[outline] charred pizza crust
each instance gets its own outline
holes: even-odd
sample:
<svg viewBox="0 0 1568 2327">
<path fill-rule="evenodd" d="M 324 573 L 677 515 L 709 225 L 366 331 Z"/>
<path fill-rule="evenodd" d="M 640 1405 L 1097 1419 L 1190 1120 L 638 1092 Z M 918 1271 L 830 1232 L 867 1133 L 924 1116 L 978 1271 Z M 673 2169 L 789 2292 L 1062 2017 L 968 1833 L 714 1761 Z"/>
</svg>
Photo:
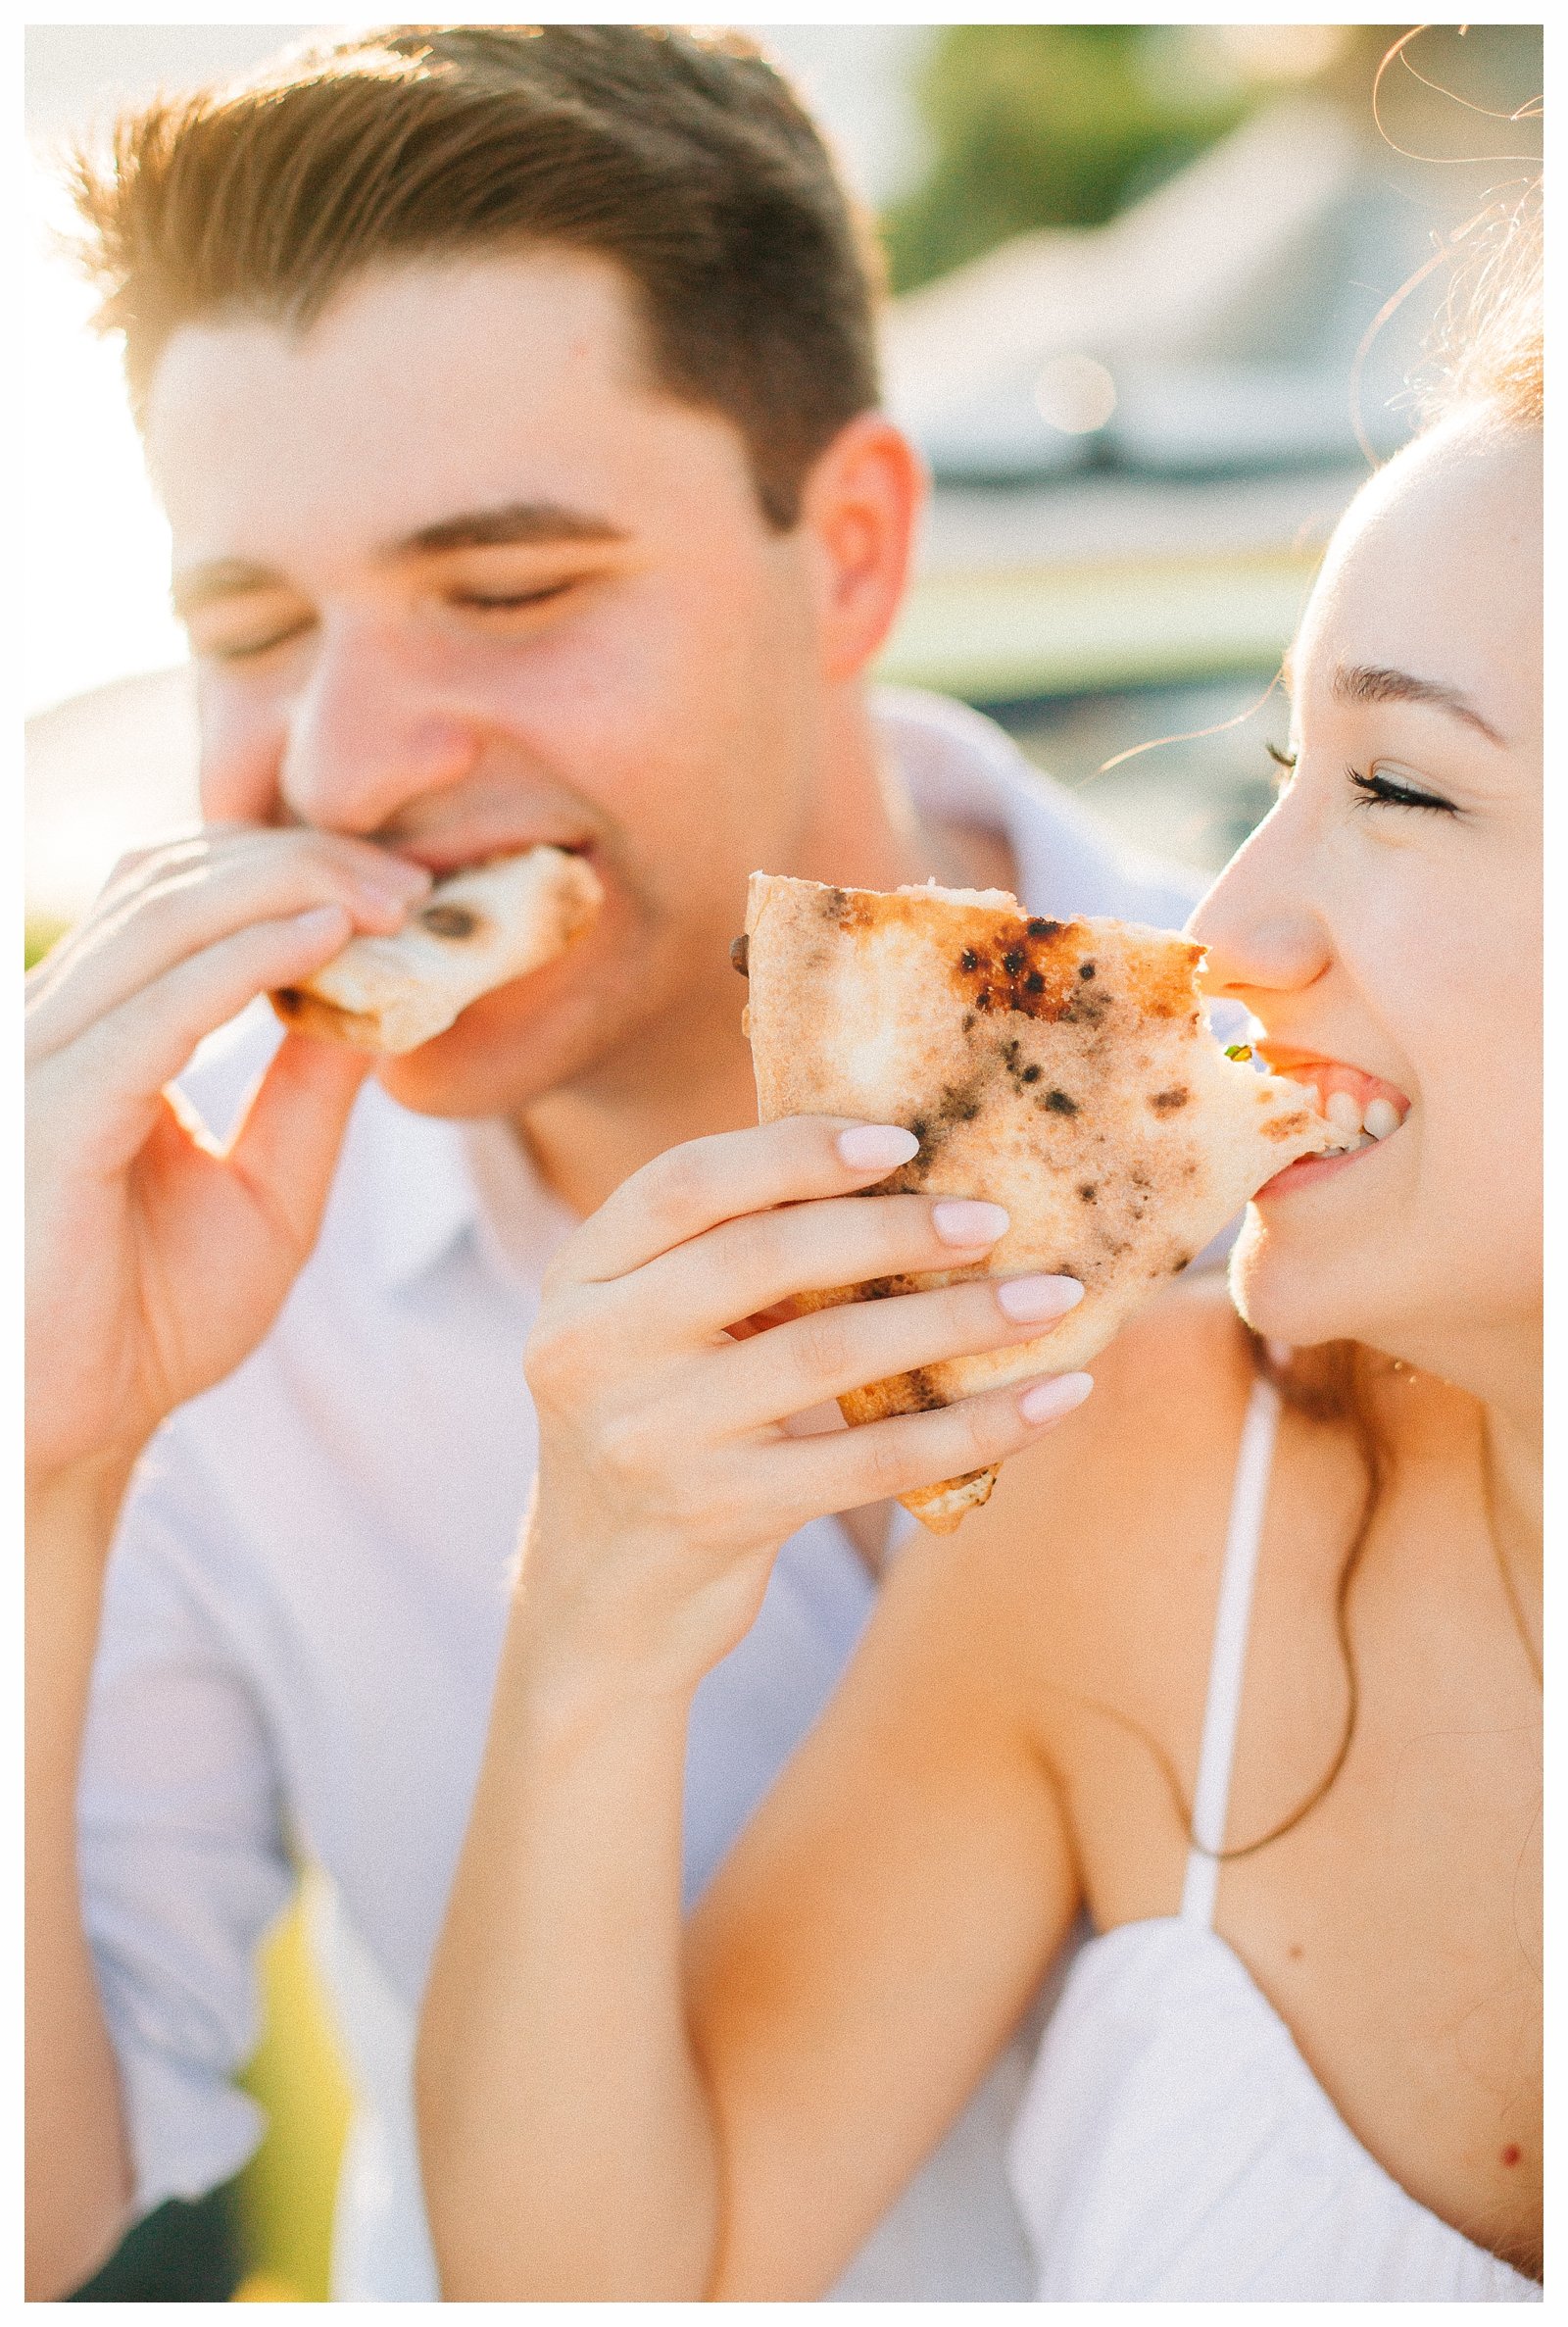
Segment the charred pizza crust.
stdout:
<svg viewBox="0 0 1568 2327">
<path fill-rule="evenodd" d="M 904 1124 L 921 1140 L 918 1155 L 876 1187 L 986 1198 L 1005 1205 L 1012 1224 L 982 1266 L 889 1279 L 802 1297 L 803 1308 L 879 1297 L 989 1274 L 1041 1270 L 1079 1278 L 1086 1297 L 1049 1335 L 1001 1351 L 947 1361 L 854 1391 L 839 1402 L 851 1424 L 933 1407 L 1032 1375 L 1077 1370 L 1105 1345 L 1137 1307 L 1185 1267 L 1263 1183 L 1296 1158 L 1345 1144 L 1298 1085 L 1229 1059 L 1205 1027 L 1195 980 L 1203 949 L 1168 932 L 1108 919 L 1027 916 L 1010 894 L 921 887 L 881 894 L 756 873 L 747 910 L 748 1024 L 761 1121 L 811 1112 Z M 947 1532 L 992 1491 L 993 1467 L 903 1498 L 928 1527 Z"/>
</svg>

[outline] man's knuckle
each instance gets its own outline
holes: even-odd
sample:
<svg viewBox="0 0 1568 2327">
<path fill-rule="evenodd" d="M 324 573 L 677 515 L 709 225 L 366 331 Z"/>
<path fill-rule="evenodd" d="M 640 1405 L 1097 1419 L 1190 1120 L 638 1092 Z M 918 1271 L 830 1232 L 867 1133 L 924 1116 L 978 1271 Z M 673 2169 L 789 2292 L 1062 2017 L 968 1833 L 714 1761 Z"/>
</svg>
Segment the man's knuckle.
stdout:
<svg viewBox="0 0 1568 2327">
<path fill-rule="evenodd" d="M 122 895 L 112 903 L 112 913 L 105 925 L 105 936 L 118 937 L 123 930 L 133 930 L 137 937 L 149 935 L 161 940 L 177 908 L 179 891 L 173 884 L 173 876 L 166 876 L 150 866 L 137 884 L 134 895 Z"/>
<path fill-rule="evenodd" d="M 330 835 L 313 835 L 288 868 L 291 875 L 295 873 L 324 898 L 355 901 L 365 881 L 375 881 L 378 869 L 368 852 L 333 844 Z"/>
<path fill-rule="evenodd" d="M 170 862 L 176 858 L 176 849 L 172 843 L 133 847 L 122 852 L 116 860 L 104 884 L 104 893 L 122 889 L 132 882 L 153 877 Z"/>
</svg>

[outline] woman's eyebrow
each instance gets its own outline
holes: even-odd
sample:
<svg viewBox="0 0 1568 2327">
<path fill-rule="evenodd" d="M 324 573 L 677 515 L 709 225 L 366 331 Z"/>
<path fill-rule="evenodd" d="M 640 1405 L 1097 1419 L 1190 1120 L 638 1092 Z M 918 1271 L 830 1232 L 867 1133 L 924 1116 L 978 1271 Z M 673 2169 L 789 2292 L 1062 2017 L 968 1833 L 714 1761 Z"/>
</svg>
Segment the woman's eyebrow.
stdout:
<svg viewBox="0 0 1568 2327">
<path fill-rule="evenodd" d="M 1335 672 L 1331 690 L 1336 700 L 1347 703 L 1409 702 L 1443 709 L 1483 734 L 1494 744 L 1505 748 L 1504 739 L 1461 691 L 1444 682 L 1421 678 L 1396 669 L 1379 667 L 1342 666 Z"/>
</svg>

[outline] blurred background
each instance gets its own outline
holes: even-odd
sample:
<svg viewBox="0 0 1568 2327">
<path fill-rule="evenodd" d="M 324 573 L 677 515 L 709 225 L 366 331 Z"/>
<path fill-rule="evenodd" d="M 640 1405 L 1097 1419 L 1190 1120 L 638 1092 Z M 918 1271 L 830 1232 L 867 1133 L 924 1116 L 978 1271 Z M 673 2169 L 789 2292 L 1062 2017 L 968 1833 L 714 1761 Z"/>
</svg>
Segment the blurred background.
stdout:
<svg viewBox="0 0 1568 2327">
<path fill-rule="evenodd" d="M 1403 287 L 1489 199 L 1536 174 L 1541 25 L 1427 26 L 1375 85 L 1381 62 L 1410 26 L 1043 25 L 757 26 L 822 120 L 884 234 L 892 292 L 884 324 L 887 403 L 923 449 L 935 480 L 914 585 L 881 668 L 888 679 L 940 688 L 988 710 L 1091 810 L 1139 849 L 1213 868 L 1242 841 L 1271 798 L 1265 742 L 1284 743 L 1287 714 L 1274 678 L 1328 533 L 1361 478 L 1410 432 L 1408 386 L 1446 284 L 1441 265 L 1390 311 Z M 167 607 L 168 535 L 144 478 L 114 347 L 89 332 L 90 298 L 57 244 L 69 219 L 55 173 L 66 146 L 102 139 L 117 111 L 166 89 L 232 75 L 322 26 L 113 25 L 28 28 L 24 491 L 29 952 L 82 910 L 124 846 L 194 814 L 194 720 L 182 637 Z M 252 2082 L 272 2111 L 272 2133 L 236 2192 L 152 2219 L 84 2296 L 112 2300 L 323 2297 L 333 2171 L 348 2103 L 296 1915 L 277 1934 L 270 1968 L 270 2022 Z"/>
</svg>

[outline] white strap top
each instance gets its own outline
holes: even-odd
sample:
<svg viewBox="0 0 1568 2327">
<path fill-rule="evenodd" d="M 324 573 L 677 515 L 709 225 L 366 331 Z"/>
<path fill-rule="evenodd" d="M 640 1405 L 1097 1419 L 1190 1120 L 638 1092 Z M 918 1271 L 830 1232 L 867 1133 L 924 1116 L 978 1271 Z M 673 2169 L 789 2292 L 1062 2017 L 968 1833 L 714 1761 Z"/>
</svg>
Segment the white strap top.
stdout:
<svg viewBox="0 0 1568 2327">
<path fill-rule="evenodd" d="M 1259 1379 L 1248 1406 L 1238 1456 L 1220 1585 L 1192 1823 L 1194 1840 L 1189 1852 L 1180 1909 L 1181 1916 L 1211 1928 L 1225 1829 L 1254 1582 L 1280 1409 L 1280 1396 L 1271 1383 Z"/>
<path fill-rule="evenodd" d="M 1188 1859 L 1179 1914 L 1124 1924 L 1087 1942 L 1074 1960 L 1038 2055 L 1009 2147 L 1009 2174 L 1036 2258 L 1040 2301 L 1541 2301 L 1542 2289 L 1413 2200 L 1361 2146 L 1311 2074 L 1288 2028 L 1213 1925 L 1251 1603 L 1280 1408 L 1278 1392 L 1262 1380 L 1254 1386 L 1242 1431 L 1222 1572 Z"/>
</svg>

